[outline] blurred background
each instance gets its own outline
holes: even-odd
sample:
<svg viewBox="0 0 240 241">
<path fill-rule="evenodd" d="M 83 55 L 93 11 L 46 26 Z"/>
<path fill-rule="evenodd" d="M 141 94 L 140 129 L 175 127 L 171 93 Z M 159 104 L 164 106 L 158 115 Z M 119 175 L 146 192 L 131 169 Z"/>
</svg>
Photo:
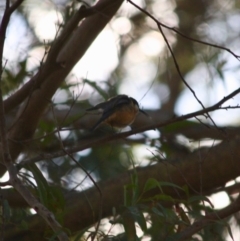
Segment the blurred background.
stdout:
<svg viewBox="0 0 240 241">
<path fill-rule="evenodd" d="M 136 99 L 142 109 L 148 113 L 152 118 L 142 120 L 145 126 L 155 120 L 162 121 L 200 110 L 202 107 L 187 86 L 183 83 L 168 47 L 157 25 L 152 19 L 128 2 L 124 2 L 118 12 L 93 43 L 84 56 L 75 66 L 53 98 L 51 104 L 42 119 L 36 132 L 35 139 L 28 151 L 19 157 L 19 161 L 43 153 L 52 153 L 59 149 L 59 135 L 53 132 L 57 126 L 67 128 L 59 134 L 66 148 L 86 139 L 85 138 L 104 135 L 112 131 L 104 125 L 94 133 L 88 133 L 88 124 L 81 118 L 90 116 L 84 110 L 117 94 L 126 94 Z M 161 27 L 166 39 L 173 52 L 182 75 L 197 97 L 206 108 L 213 105 L 238 88 L 240 84 L 240 68 L 239 61 L 233 54 L 240 55 L 240 2 L 236 0 L 215 0 L 211 1 L 197 0 L 133 0 L 136 4 L 169 28 Z M 147 166 L 163 160 L 178 161 L 194 150 L 215 145 L 222 140 L 202 130 L 205 125 L 229 128 L 239 126 L 240 112 L 238 108 L 240 97 L 237 95 L 223 105 L 230 108 L 209 113 L 215 123 L 204 115 L 164 128 L 144 132 L 118 142 L 84 150 L 74 154 L 75 159 L 89 172 L 96 181 L 104 180 L 137 166 Z M 13 14 L 7 33 L 4 52 L 5 67 L 3 89 L 5 97 L 10 95 L 36 73 L 52 43 L 61 29 L 80 5 L 92 5 L 95 1 L 69 1 L 25 0 L 19 9 Z M 69 191 L 81 191 L 93 185 L 81 168 L 67 157 L 60 157 L 48 162 L 41 161 L 37 164 L 48 181 Z M 216 208 L 221 208 L 229 204 L 231 198 L 224 191 L 218 196 L 210 196 Z M 226 229 L 218 229 L 216 240 L 232 240 Z M 102 229 L 115 235 L 121 230 L 120 224 L 116 230 L 105 220 Z M 139 236 L 146 240 L 154 240 L 152 233 L 143 234 L 139 228 Z M 211 234 L 193 240 L 213 240 Z M 234 237 L 237 241 L 240 233 L 234 229 Z M 3 15 L 4 3 L 0 2 L 0 11 Z M 239 224 L 239 216 L 230 222 Z M 194 41 L 193 38 L 215 46 Z M 53 118 L 52 109 L 54 109 L 57 120 Z M 224 47 L 233 51 L 230 52 L 216 46 Z M 186 38 L 176 33 L 175 29 L 182 33 Z M 64 116 L 62 123 L 57 121 Z M 8 115 L 9 123 L 12 115 Z"/>
</svg>

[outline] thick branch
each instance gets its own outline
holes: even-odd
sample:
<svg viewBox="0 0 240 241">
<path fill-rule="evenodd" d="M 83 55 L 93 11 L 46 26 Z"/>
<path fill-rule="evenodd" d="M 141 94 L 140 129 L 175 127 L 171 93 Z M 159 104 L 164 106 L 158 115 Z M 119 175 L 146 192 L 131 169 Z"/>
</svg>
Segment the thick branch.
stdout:
<svg viewBox="0 0 240 241">
<path fill-rule="evenodd" d="M 218 109 L 224 102 L 230 98 L 231 98 L 240 92 L 240 88 L 238 88 L 227 96 L 225 97 L 217 103 L 210 107 L 206 108 L 202 110 L 191 113 L 181 116 L 173 118 L 162 123 L 150 123 L 152 124 L 146 126 L 142 126 L 141 128 L 130 130 L 132 131 L 123 132 L 118 134 L 114 134 L 101 137 L 98 138 L 87 140 L 85 142 L 75 146 L 67 149 L 67 152 L 71 154 L 77 152 L 81 151 L 85 149 L 111 142 L 117 140 L 125 138 L 131 135 L 150 130 L 157 128 L 159 128 L 178 122 L 207 113 Z M 58 157 L 65 155 L 64 151 L 59 151 L 52 154 L 42 155 L 38 157 L 35 157 L 34 160 L 29 161 L 31 162 L 35 162 L 39 161 L 43 159 L 50 159 Z M 222 130 L 219 128 L 215 131 L 218 131 L 218 133 L 222 134 L 223 139 L 227 138 L 226 137 L 226 133 Z M 28 160 L 23 163 L 23 165 L 27 164 Z M 17 143 L 21 145 L 21 142 Z"/>
<path fill-rule="evenodd" d="M 199 195 L 222 186 L 228 181 L 233 179 L 240 175 L 240 168 L 238 168 L 240 163 L 240 139 L 236 139 L 232 141 L 224 141 L 217 146 L 210 148 L 212 149 L 198 151 L 190 155 L 182 161 L 160 163 L 155 165 L 137 169 L 140 190 L 142 190 L 144 185 L 149 178 L 154 178 L 159 181 L 164 181 L 174 183 L 179 186 L 187 185 L 189 189 L 189 193 Z M 94 187 L 88 190 L 77 194 L 70 195 L 67 199 L 67 205 L 64 220 L 64 226 L 70 229 L 74 232 L 94 224 L 97 220 L 97 216 L 99 205 L 99 193 Z M 112 215 L 112 208 L 114 207 L 118 210 L 121 205 L 123 205 L 124 195 L 124 186 L 131 182 L 130 175 L 134 172 L 130 171 L 111 179 L 99 183 L 103 197 L 103 213 L 102 218 L 107 217 Z M 30 229 L 42 231 L 41 227 L 43 227 L 40 219 L 35 216 L 29 220 Z M 173 188 L 165 188 L 164 193 L 178 199 L 182 198 L 186 198 L 184 194 Z M 159 192 L 159 189 L 155 189 L 150 192 L 145 194 L 145 197 L 153 196 Z M 201 168 L 201 172 L 199 172 L 199 168 Z M 88 214 L 93 214 L 93 216 Z"/>
<path fill-rule="evenodd" d="M 73 54 L 72 56 L 68 56 L 71 60 L 74 55 L 79 57 L 72 62 L 70 67 L 69 65 L 68 72 L 83 55 L 94 39 L 107 23 L 115 13 L 123 1 L 123 0 L 114 1 L 106 0 L 101 0 L 94 6 L 89 8 L 81 7 L 76 13 L 70 20 L 65 27 L 58 38 L 54 42 L 48 55 L 46 62 L 40 69 L 38 73 L 32 78 L 22 87 L 12 95 L 4 101 L 4 105 L 6 113 L 7 113 L 15 107 L 22 103 L 33 90 L 40 87 L 41 84 L 53 73 L 61 68 L 59 64 L 63 64 L 63 62 L 59 61 L 56 62 L 57 56 L 67 41 L 74 31 L 80 21 L 86 17 L 93 15 L 93 14 L 105 16 L 104 26 L 102 27 L 97 20 L 95 27 L 91 32 L 93 39 L 89 39 L 89 33 L 87 34 L 86 43 L 83 44 L 76 34 L 72 39 L 77 39 L 77 45 L 69 45 L 63 49 L 68 52 L 71 50 Z M 64 57 L 64 63 L 70 60 Z M 81 35 L 83 34 L 82 29 L 79 34 Z M 78 43 L 81 42 L 81 45 Z M 86 30 L 87 32 L 90 30 Z"/>
<path fill-rule="evenodd" d="M 109 3 L 109 7 L 102 10 L 101 13 L 96 14 L 88 18 L 84 21 L 82 23 L 76 31 L 72 38 L 75 42 L 79 43 L 77 45 L 73 45 L 67 46 L 71 49 L 74 49 L 74 55 L 68 55 L 66 59 L 64 54 L 63 60 L 65 64 L 65 68 L 61 68 L 60 65 L 61 64 L 53 63 L 59 66 L 55 71 L 50 74 L 41 86 L 32 93 L 26 104 L 22 109 L 16 123 L 12 129 L 10 133 L 10 152 L 14 160 L 24 148 L 21 144 L 20 146 L 18 141 L 25 140 L 31 138 L 34 133 L 37 126 L 39 120 L 44 110 L 48 104 L 55 92 L 59 87 L 62 82 L 76 63 L 84 54 L 88 48 L 100 32 L 106 25 L 119 8 L 123 0 L 118 0 L 113 2 L 108 0 L 101 0 Z"/>
</svg>

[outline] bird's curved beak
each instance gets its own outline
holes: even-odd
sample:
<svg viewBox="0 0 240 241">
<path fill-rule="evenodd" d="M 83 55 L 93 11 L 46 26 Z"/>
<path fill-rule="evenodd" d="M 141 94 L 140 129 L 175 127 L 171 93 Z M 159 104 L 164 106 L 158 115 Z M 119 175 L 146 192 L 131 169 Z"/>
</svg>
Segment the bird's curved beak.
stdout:
<svg viewBox="0 0 240 241">
<path fill-rule="evenodd" d="M 147 116 L 149 116 L 146 112 L 141 109 L 139 109 L 140 112 Z"/>
</svg>

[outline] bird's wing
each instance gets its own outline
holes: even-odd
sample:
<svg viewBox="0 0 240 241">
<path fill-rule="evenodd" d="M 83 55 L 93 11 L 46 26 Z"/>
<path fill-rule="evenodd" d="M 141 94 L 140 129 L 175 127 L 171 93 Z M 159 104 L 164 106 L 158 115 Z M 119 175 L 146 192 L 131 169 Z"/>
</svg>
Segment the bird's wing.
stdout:
<svg viewBox="0 0 240 241">
<path fill-rule="evenodd" d="M 107 112 L 112 111 L 121 106 L 125 104 L 128 104 L 129 102 L 129 97 L 125 95 L 117 95 L 119 96 L 114 97 L 110 99 L 109 98 L 108 104 L 104 110 L 104 112 Z"/>
<path fill-rule="evenodd" d="M 90 130 L 91 131 L 93 131 L 103 122 L 110 116 L 112 116 L 110 115 L 114 112 L 110 111 L 105 112 L 107 111 L 104 111 L 104 112 L 100 118 L 94 125 Z"/>
<path fill-rule="evenodd" d="M 97 110 L 101 109 L 103 112 L 102 116 L 100 118 L 96 123 L 91 129 L 91 131 L 95 130 L 99 125 L 114 113 L 116 109 L 117 109 L 123 105 L 128 104 L 130 100 L 128 96 L 124 95 L 119 95 L 109 99 L 108 101 L 100 103 L 94 107 L 92 107 L 86 110 L 87 111 Z"/>
<path fill-rule="evenodd" d="M 118 104 L 128 103 L 129 101 L 129 97 L 126 95 L 118 95 L 116 96 L 111 98 L 104 102 L 102 102 L 93 107 L 91 107 L 85 110 L 88 111 L 99 110 L 108 111 L 113 108 Z"/>
<path fill-rule="evenodd" d="M 117 109 L 123 105 L 128 104 L 129 102 L 129 100 L 124 98 L 125 99 L 115 100 L 105 108 L 104 109 L 102 116 L 100 118 L 94 125 L 91 129 L 91 131 L 95 130 L 98 126 L 112 115 Z"/>
</svg>

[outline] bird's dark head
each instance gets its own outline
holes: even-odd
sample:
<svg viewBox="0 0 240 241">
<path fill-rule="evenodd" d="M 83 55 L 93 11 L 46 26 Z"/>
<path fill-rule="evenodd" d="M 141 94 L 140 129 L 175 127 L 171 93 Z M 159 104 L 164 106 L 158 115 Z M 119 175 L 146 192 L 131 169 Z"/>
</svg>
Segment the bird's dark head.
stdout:
<svg viewBox="0 0 240 241">
<path fill-rule="evenodd" d="M 136 109 L 138 111 L 144 114 L 144 115 L 148 116 L 148 114 L 141 109 L 139 108 L 139 104 L 138 103 L 134 98 L 130 97 L 129 98 L 130 100 Z"/>
<path fill-rule="evenodd" d="M 134 98 L 130 97 L 129 96 L 129 101 L 132 106 L 133 106 L 137 113 L 139 110 L 139 104 L 138 103 Z"/>
</svg>

